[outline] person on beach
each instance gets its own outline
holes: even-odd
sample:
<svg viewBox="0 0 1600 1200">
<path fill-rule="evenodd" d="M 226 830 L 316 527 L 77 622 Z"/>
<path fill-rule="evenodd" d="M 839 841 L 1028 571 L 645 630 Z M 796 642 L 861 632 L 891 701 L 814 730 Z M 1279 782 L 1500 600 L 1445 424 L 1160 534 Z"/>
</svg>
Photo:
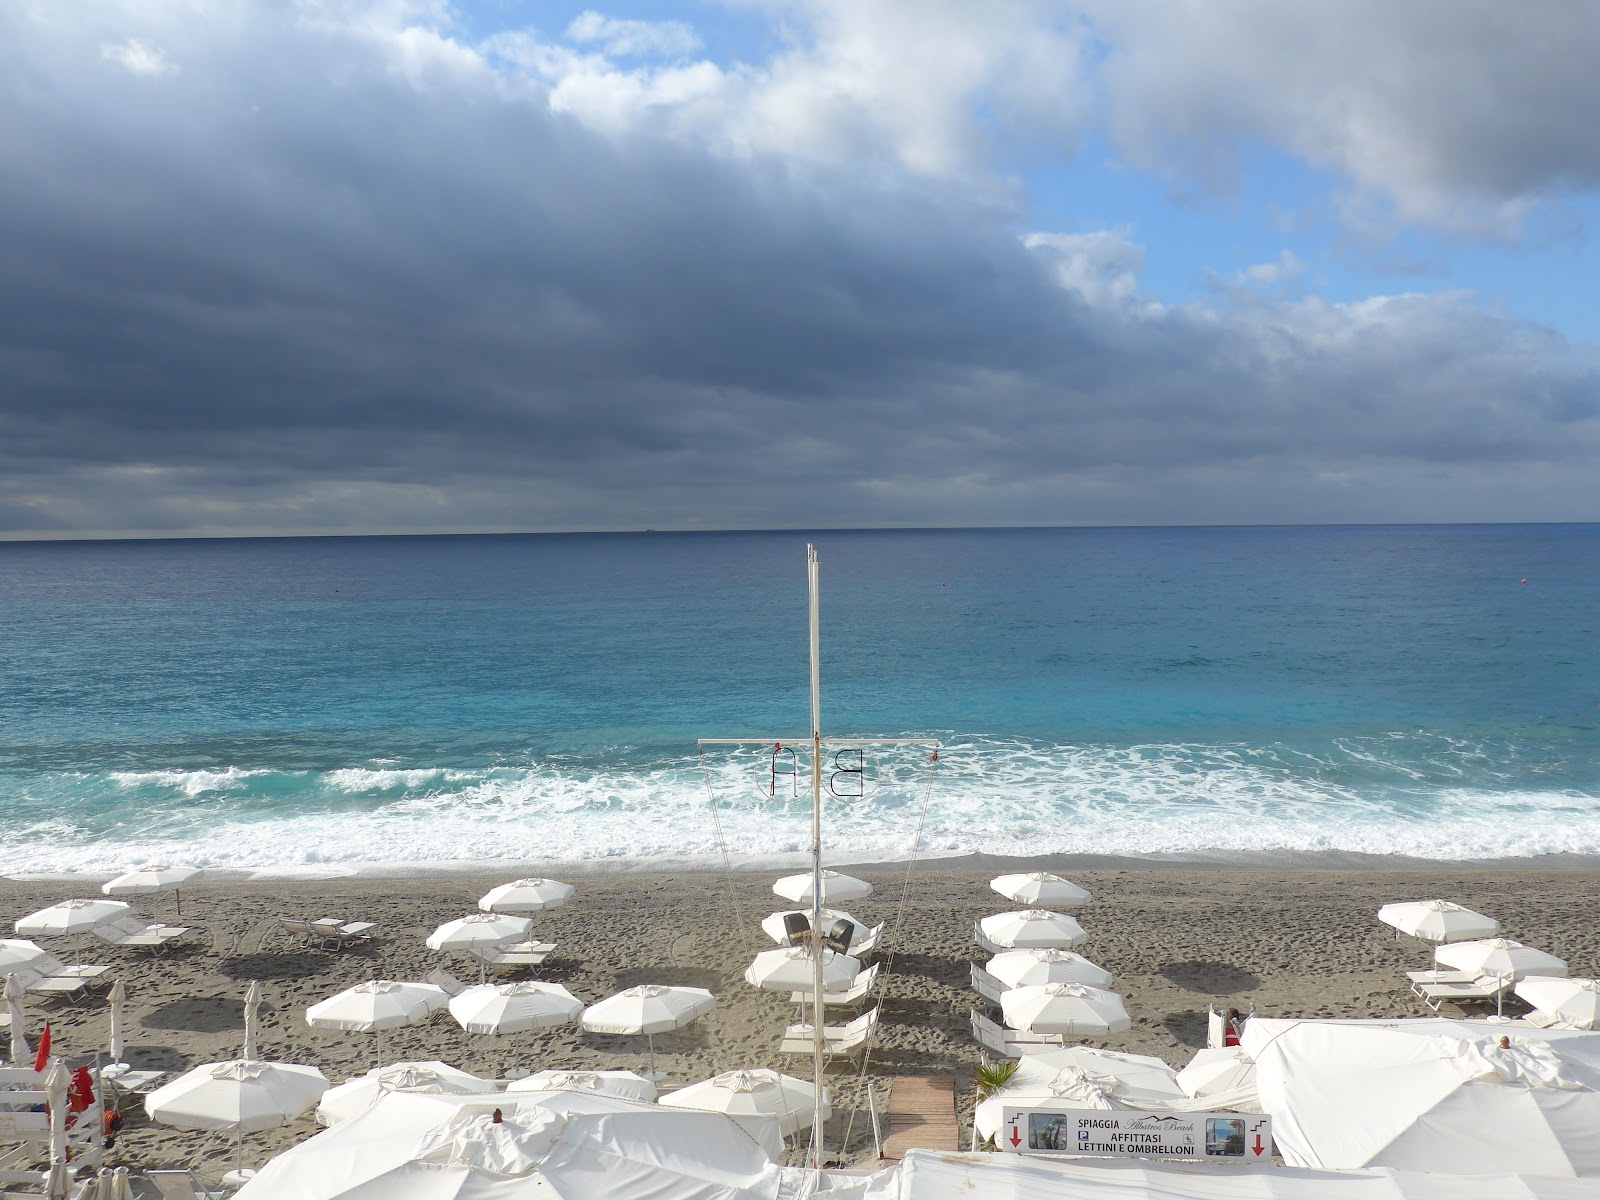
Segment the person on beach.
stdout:
<svg viewBox="0 0 1600 1200">
<path fill-rule="evenodd" d="M 1229 1008 L 1224 1025 L 1223 1043 L 1224 1047 L 1232 1047 L 1241 1045 L 1243 1018 L 1237 1008 Z"/>
</svg>

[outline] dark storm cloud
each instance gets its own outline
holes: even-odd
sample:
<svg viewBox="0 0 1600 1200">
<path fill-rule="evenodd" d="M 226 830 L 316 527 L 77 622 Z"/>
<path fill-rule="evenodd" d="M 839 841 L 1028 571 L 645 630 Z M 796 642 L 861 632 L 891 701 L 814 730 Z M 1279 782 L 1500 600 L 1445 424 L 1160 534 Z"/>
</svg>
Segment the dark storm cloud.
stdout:
<svg viewBox="0 0 1600 1200">
<path fill-rule="evenodd" d="M 147 30 L 126 13 L 68 20 L 45 10 L 0 13 L 1 219 L 10 244 L 0 268 L 0 529 L 15 531 L 576 527 L 1361 517 L 1374 495 L 1392 502 L 1395 516 L 1430 516 L 1446 495 L 1458 516 L 1556 516 L 1594 499 L 1596 363 L 1553 334 L 1486 313 L 1465 296 L 1398 297 L 1345 306 L 1240 291 L 1209 306 L 1166 308 L 1137 290 L 1135 249 L 1110 234 L 1024 246 L 1010 211 L 981 189 L 934 183 L 879 164 L 803 165 L 765 154 L 719 155 L 682 140 L 594 129 L 550 107 L 541 87 L 425 32 L 322 20 L 323 9 L 239 5 Z M 1551 494 L 1505 487 L 1502 471 L 1547 470 Z"/>
</svg>

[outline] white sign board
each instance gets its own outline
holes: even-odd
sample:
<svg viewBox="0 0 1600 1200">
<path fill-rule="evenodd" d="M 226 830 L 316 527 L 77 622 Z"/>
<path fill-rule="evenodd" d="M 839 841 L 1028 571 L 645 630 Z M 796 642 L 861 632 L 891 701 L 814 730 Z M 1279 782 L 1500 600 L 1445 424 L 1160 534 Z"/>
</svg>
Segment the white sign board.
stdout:
<svg viewBox="0 0 1600 1200">
<path fill-rule="evenodd" d="M 998 1140 L 1003 1151 L 1031 1154 L 1056 1154 L 1167 1158 L 1243 1162 L 1270 1162 L 1272 1154 L 1270 1117 L 1255 1114 L 1116 1111 L 1092 1109 L 1045 1109 L 1006 1106 Z"/>
</svg>

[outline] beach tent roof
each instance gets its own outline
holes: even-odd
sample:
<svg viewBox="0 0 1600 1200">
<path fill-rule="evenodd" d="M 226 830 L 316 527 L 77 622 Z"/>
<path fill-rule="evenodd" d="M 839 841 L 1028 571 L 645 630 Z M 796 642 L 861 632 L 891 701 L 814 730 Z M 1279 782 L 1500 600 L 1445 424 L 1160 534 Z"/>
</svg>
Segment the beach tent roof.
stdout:
<svg viewBox="0 0 1600 1200">
<path fill-rule="evenodd" d="M 1423 1171 L 1520 1172 L 1552 1176 L 1600 1176 L 1600 1143 L 1591 1132 L 1600 1124 L 1600 1033 L 1542 1030 L 1510 1022 L 1352 1022 L 1255 1019 L 1247 1024 L 1243 1045 L 1256 1062 L 1261 1107 L 1274 1117 L 1274 1139 L 1285 1160 L 1293 1165 L 1344 1168 L 1376 1165 Z"/>
<path fill-rule="evenodd" d="M 1593 1186 L 1580 1181 L 1501 1173 L 1476 1177 L 1382 1169 L 1339 1172 L 1243 1164 L 1223 1170 L 1215 1164 L 1165 1162 L 1155 1165 L 1107 1159 L 1054 1160 L 1006 1153 L 954 1154 L 917 1149 L 909 1150 L 899 1168 L 873 1177 L 866 1200 L 1055 1200 L 1068 1195 L 1074 1200 L 1317 1200 L 1557 1200 L 1593 1200 Z"/>
</svg>

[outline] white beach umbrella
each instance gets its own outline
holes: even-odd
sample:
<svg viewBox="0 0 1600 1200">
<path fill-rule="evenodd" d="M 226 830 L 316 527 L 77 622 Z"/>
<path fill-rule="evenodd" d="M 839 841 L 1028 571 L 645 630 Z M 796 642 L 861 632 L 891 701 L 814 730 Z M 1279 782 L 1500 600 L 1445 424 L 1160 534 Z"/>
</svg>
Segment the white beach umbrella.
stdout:
<svg viewBox="0 0 1600 1200">
<path fill-rule="evenodd" d="M 0 939 L 0 974 L 16 971 L 27 971 L 42 972 L 41 962 L 50 957 L 49 953 L 38 946 L 32 941 L 20 939 Z"/>
<path fill-rule="evenodd" d="M 776 1121 L 781 1135 L 787 1136 L 810 1127 L 814 1120 L 815 1088 L 812 1084 L 768 1068 L 730 1071 L 680 1089 L 662 1098 L 659 1103 L 666 1107 L 724 1113 L 751 1131 L 753 1136 L 760 1136 L 754 1124 Z M 831 1098 L 825 1090 L 823 1108 L 824 1119 L 831 1115 Z"/>
<path fill-rule="evenodd" d="M 374 1069 L 365 1074 L 329 1089 L 321 1098 L 316 1115 L 319 1124 L 331 1126 L 360 1114 L 383 1097 L 394 1093 L 442 1095 L 484 1094 L 497 1092 L 497 1084 L 440 1062 L 399 1062 Z"/>
<path fill-rule="evenodd" d="M 575 1020 L 583 1008 L 582 1002 L 560 985 L 535 981 L 522 981 L 516 983 L 470 987 L 448 1001 L 448 1007 L 451 1014 L 464 1029 L 473 1034 L 506 1034 L 550 1027 Z"/>
<path fill-rule="evenodd" d="M 442 988 L 426 983 L 372 980 L 353 986 L 308 1008 L 306 1012 L 307 1023 L 316 1028 L 371 1032 L 378 1034 L 377 1053 L 381 1056 L 382 1030 L 404 1027 L 423 1020 L 446 1006 L 448 997 Z"/>
<path fill-rule="evenodd" d="M 823 908 L 820 913 L 821 925 L 824 934 L 828 933 L 835 921 L 844 920 L 852 926 L 851 943 L 861 942 L 870 932 L 870 928 L 847 911 Z M 784 919 L 792 915 L 802 915 L 809 923 L 812 913 L 802 910 L 786 910 L 772 913 L 760 923 L 762 929 L 775 943 L 784 944 L 789 940 Z"/>
<path fill-rule="evenodd" d="M 1255 1089 L 1255 1061 L 1239 1046 L 1198 1049 L 1191 1061 L 1177 1075 L 1177 1080 L 1186 1095 L 1196 1098 Z"/>
<path fill-rule="evenodd" d="M 181 920 L 181 888 L 198 880 L 204 874 L 200 869 L 165 865 L 150 865 L 133 870 L 107 882 L 101 889 L 104 895 L 114 896 L 151 894 L 170 890 L 174 892 L 178 915 Z"/>
<path fill-rule="evenodd" d="M 824 904 L 842 904 L 871 895 L 874 889 L 870 882 L 837 871 L 823 870 L 822 875 L 822 899 Z M 808 906 L 814 903 L 813 891 L 814 879 L 811 872 L 782 877 L 773 884 L 773 891 L 776 895 L 800 905 Z"/>
<path fill-rule="evenodd" d="M 310 1110 L 328 1088 L 329 1082 L 315 1067 L 248 1060 L 232 1060 L 198 1066 L 151 1093 L 144 1103 L 151 1120 L 179 1128 L 242 1134 L 280 1127 Z"/>
<path fill-rule="evenodd" d="M 1129 1029 L 1130 1023 L 1121 998 L 1115 993 L 1081 984 L 1062 983 L 1011 989 L 1001 995 L 1001 1007 L 1006 1023 L 1012 1027 L 1036 1033 L 1077 1035 L 1113 1033 Z"/>
<path fill-rule="evenodd" d="M 1089 936 L 1073 917 L 1045 910 L 1032 909 L 998 914 L 983 918 L 979 923 L 981 931 L 993 944 L 1009 949 L 1042 948 L 1067 949 L 1087 941 Z"/>
<path fill-rule="evenodd" d="M 1184 1095 L 1176 1074 L 1165 1061 L 1157 1057 L 1080 1045 L 1051 1049 L 1023 1055 L 1012 1080 L 1017 1084 L 1046 1085 L 1061 1082 L 1064 1076 L 1075 1072 L 1104 1081 L 1117 1090 L 1138 1092 L 1145 1095 L 1175 1098 Z"/>
<path fill-rule="evenodd" d="M 1440 944 L 1466 940 L 1492 937 L 1499 932 L 1500 924 L 1494 919 L 1450 901 L 1436 899 L 1430 900 L 1393 903 L 1381 906 L 1377 919 L 1403 933 L 1422 940 Z"/>
<path fill-rule="evenodd" d="M 985 968 L 989 974 L 1008 987 L 1036 986 L 1048 983 L 1075 982 L 1103 988 L 1109 987 L 1113 980 L 1112 974 L 1078 954 L 1060 949 L 1047 948 L 1006 951 L 993 957 Z"/>
<path fill-rule="evenodd" d="M 511 1082 L 506 1089 L 508 1093 L 523 1092 L 559 1091 L 608 1096 L 650 1104 L 656 1100 L 657 1090 L 655 1083 L 631 1071 L 621 1070 L 578 1071 L 572 1070 L 544 1070 Z"/>
<path fill-rule="evenodd" d="M 1039 908 L 1048 908 L 1064 911 L 1072 911 L 1091 901 L 1092 897 L 1088 891 L 1061 876 L 1046 872 L 1003 875 L 992 880 L 991 889 L 1013 902 Z"/>
<path fill-rule="evenodd" d="M 16 931 L 25 937 L 62 936 L 88 933 L 101 926 L 131 914 L 130 906 L 124 902 L 98 899 L 69 899 L 26 916 L 16 922 Z"/>
<path fill-rule="evenodd" d="M 583 1011 L 581 1026 L 589 1032 L 648 1036 L 652 1079 L 657 1075 L 653 1042 L 654 1034 L 680 1028 L 712 1010 L 716 1006 L 713 994 L 704 989 L 646 984 L 633 987 L 600 1001 Z"/>
<path fill-rule="evenodd" d="M 524 939 L 529 935 L 533 923 L 526 918 L 487 912 L 479 912 L 442 924 L 426 940 L 426 945 L 433 950 L 444 952 L 466 952 L 471 950 L 498 946 Z"/>
<path fill-rule="evenodd" d="M 257 1042 L 259 1012 L 262 996 L 259 981 L 252 981 L 246 995 L 243 1014 L 244 1022 L 244 1043 L 241 1057 L 248 1062 L 258 1059 Z"/>
<path fill-rule="evenodd" d="M 1458 942 L 1439 947 L 1435 955 L 1438 962 L 1464 972 L 1519 980 L 1531 975 L 1565 977 L 1569 970 L 1564 960 L 1511 939 L 1497 938 Z"/>
<path fill-rule="evenodd" d="M 1590 978 L 1574 979 L 1540 975 L 1526 978 L 1516 984 L 1514 992 L 1541 1013 L 1553 1019 L 1563 1028 L 1593 1030 L 1600 1029 L 1600 980 Z"/>
<path fill-rule="evenodd" d="M 810 992 L 814 986 L 812 950 L 804 946 L 794 946 L 759 953 L 744 973 L 745 980 L 752 985 L 768 990 L 787 991 L 800 990 Z M 823 949 L 823 981 L 825 992 L 835 992 L 847 988 L 862 968 L 858 959 Z"/>
<path fill-rule="evenodd" d="M 479 900 L 479 908 L 484 911 L 505 914 L 527 914 L 558 907 L 568 902 L 576 891 L 573 885 L 545 878 L 527 878 L 500 885 L 492 889 Z"/>
<path fill-rule="evenodd" d="M 13 972 L 7 974 L 4 992 L 9 1021 L 9 1061 L 13 1066 L 31 1065 L 31 1051 L 25 1036 L 25 1017 L 24 1006 L 25 988 L 21 977 Z"/>
<path fill-rule="evenodd" d="M 1131 1093 L 1125 1101 L 1119 1094 L 1118 1081 L 1109 1077 L 1097 1077 L 1075 1069 L 1068 1069 L 1045 1081 L 1013 1077 L 1012 1081 L 979 1103 L 974 1114 L 974 1126 L 980 1137 L 993 1138 L 1001 1129 L 1004 1107 L 1068 1107 L 1082 1109 L 1112 1110 L 1137 1107 L 1137 1100 Z"/>
</svg>

